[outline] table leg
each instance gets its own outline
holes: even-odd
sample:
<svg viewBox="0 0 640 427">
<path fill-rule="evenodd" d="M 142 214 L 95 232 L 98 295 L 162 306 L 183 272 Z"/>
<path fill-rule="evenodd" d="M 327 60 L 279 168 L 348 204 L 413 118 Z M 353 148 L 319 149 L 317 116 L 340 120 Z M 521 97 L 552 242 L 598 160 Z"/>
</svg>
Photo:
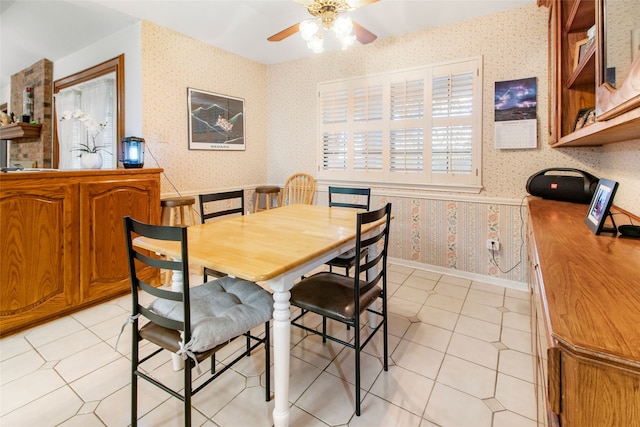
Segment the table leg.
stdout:
<svg viewBox="0 0 640 427">
<path fill-rule="evenodd" d="M 270 285 L 273 291 L 274 307 L 273 320 L 274 370 L 274 401 L 273 419 L 275 427 L 287 427 L 289 423 L 290 410 L 289 405 L 289 377 L 290 355 L 290 294 L 289 290 L 292 286 L 294 278 L 290 278 L 291 283 L 287 286 L 287 279 L 274 280 Z"/>
</svg>

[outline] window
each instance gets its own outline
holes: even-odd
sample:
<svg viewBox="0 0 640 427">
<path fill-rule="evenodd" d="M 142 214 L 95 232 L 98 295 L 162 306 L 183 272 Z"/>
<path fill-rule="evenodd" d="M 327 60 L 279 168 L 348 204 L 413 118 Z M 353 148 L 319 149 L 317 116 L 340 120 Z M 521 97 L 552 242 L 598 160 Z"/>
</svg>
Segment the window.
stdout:
<svg viewBox="0 0 640 427">
<path fill-rule="evenodd" d="M 427 186 L 436 189 L 478 191 L 481 184 L 481 157 L 482 91 L 481 58 L 474 58 L 449 63 L 319 84 L 318 127 L 320 137 L 319 178 Z"/>
</svg>

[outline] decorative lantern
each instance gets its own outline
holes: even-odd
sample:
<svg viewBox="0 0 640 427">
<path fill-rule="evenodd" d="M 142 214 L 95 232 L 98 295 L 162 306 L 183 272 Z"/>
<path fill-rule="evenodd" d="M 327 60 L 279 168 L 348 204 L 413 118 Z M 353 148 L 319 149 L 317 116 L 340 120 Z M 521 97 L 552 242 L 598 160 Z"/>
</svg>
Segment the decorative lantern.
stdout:
<svg viewBox="0 0 640 427">
<path fill-rule="evenodd" d="M 142 168 L 144 163 L 144 149 L 145 141 L 143 138 L 135 137 L 126 137 L 121 140 L 121 158 L 120 160 L 123 164 L 124 168 Z"/>
</svg>

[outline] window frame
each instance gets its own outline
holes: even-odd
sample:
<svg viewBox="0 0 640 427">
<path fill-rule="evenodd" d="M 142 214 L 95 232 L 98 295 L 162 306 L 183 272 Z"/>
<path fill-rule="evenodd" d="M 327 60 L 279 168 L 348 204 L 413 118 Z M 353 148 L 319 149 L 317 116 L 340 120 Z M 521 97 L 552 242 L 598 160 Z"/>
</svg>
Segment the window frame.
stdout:
<svg viewBox="0 0 640 427">
<path fill-rule="evenodd" d="M 317 179 L 327 182 L 342 181 L 384 185 L 388 187 L 417 187 L 441 191 L 451 191 L 479 193 L 482 187 L 482 142 L 483 88 L 482 55 L 435 64 L 318 83 L 317 88 Z M 472 73 L 472 111 L 465 121 L 471 125 L 471 164 L 469 173 L 432 173 L 432 131 L 434 124 L 443 120 L 432 117 L 432 92 L 433 78 L 444 72 L 448 72 L 453 74 Z M 421 126 L 423 138 L 422 147 L 422 170 L 418 172 L 391 172 L 391 134 L 392 130 L 415 129 L 417 124 Z M 390 114 L 391 110 L 391 85 L 403 81 L 422 79 L 424 85 L 422 104 L 418 109 L 422 108 L 422 116 L 417 119 L 391 120 Z M 357 170 L 354 163 L 355 153 L 355 133 L 360 132 L 379 132 L 382 131 L 382 170 Z M 382 85 L 382 119 L 378 121 L 355 120 L 355 90 L 373 88 Z M 325 138 L 328 132 L 343 133 L 342 139 L 346 137 L 346 158 L 339 158 L 337 169 L 326 169 L 325 160 L 336 160 L 331 156 L 324 156 Z M 323 122 L 324 97 L 333 92 L 347 91 L 346 112 L 343 105 L 337 105 L 336 115 L 332 117 L 335 122 L 328 124 Z M 453 117 L 448 120 L 451 126 L 461 121 L 460 117 Z M 346 114 L 346 118 L 341 122 L 340 114 Z M 358 108 L 365 102 L 359 99 Z M 380 106 L 374 105 L 373 111 Z"/>
</svg>

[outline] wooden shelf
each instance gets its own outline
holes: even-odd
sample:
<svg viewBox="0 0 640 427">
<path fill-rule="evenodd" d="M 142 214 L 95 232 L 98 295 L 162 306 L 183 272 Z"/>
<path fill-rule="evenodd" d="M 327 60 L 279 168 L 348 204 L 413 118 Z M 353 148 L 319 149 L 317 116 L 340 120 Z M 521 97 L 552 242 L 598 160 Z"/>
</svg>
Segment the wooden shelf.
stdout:
<svg viewBox="0 0 640 427">
<path fill-rule="evenodd" d="M 595 1 L 591 0 L 574 0 L 574 2 L 569 15 L 564 29 L 566 33 L 581 31 L 584 31 L 591 27 L 594 23 L 595 11 Z"/>
<path fill-rule="evenodd" d="M 566 83 L 566 87 L 570 89 L 575 86 L 586 84 L 595 85 L 595 55 L 596 43 L 592 42 L 591 46 L 587 50 L 583 59 L 578 65 Z"/>
<path fill-rule="evenodd" d="M 594 123 L 576 131 L 561 137 L 557 143 L 551 145 L 552 148 L 583 146 L 597 146 L 617 142 L 630 140 L 638 138 L 638 130 L 640 127 L 640 109 L 635 109 L 611 119 Z"/>
<path fill-rule="evenodd" d="M 0 127 L 0 139 L 5 140 L 15 140 L 21 138 L 39 138 L 42 125 L 38 124 L 19 123 L 15 123 L 10 125 Z"/>
</svg>

